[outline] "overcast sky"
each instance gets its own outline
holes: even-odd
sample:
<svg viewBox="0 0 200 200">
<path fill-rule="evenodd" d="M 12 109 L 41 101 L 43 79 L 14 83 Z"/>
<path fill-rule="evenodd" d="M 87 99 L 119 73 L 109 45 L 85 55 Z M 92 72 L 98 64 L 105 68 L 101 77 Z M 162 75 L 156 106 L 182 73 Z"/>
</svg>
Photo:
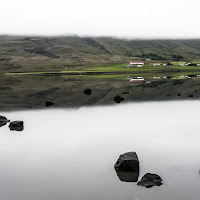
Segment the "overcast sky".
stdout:
<svg viewBox="0 0 200 200">
<path fill-rule="evenodd" d="M 0 34 L 19 34 L 56 35 L 74 34 L 81 35 L 111 36 L 137 38 L 200 38 L 200 28 L 199 24 L 200 18 L 199 14 L 200 4 L 200 0 L 0 0 Z"/>
</svg>

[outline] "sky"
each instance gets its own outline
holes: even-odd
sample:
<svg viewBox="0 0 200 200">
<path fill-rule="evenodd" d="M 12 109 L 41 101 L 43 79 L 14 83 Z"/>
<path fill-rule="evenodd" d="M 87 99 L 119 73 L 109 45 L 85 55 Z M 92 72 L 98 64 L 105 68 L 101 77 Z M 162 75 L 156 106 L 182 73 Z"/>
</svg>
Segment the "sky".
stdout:
<svg viewBox="0 0 200 200">
<path fill-rule="evenodd" d="M 199 14 L 200 2 L 199 0 L 130 0 L 33 0 L 1 0 L 0 23 L 0 34 L 35 35 L 69 35 L 76 34 L 82 36 L 112 36 L 126 38 L 200 38 L 200 29 L 199 22 L 200 18 Z"/>
</svg>

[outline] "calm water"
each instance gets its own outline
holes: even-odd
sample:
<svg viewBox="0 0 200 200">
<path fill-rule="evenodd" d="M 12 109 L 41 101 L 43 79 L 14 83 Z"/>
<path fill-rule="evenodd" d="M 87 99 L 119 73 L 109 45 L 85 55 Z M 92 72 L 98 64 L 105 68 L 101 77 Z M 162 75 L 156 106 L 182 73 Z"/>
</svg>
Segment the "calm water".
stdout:
<svg viewBox="0 0 200 200">
<path fill-rule="evenodd" d="M 0 113 L 11 120 L 23 120 L 25 124 L 25 128 L 23 132 L 11 132 L 7 126 L 0 127 L 0 199 L 5 200 L 81 200 L 170 200 L 195 200 L 199 199 L 200 177 L 199 173 L 200 167 L 200 136 L 199 119 L 200 101 L 176 101 L 174 102 L 163 102 L 122 104 L 114 106 L 103 107 L 83 108 L 75 110 L 63 109 L 57 109 Z M 133 151 L 137 152 L 140 162 L 141 169 L 139 179 L 147 172 L 159 174 L 163 179 L 165 183 L 160 187 L 155 187 L 148 189 L 138 186 L 134 183 L 121 182 L 118 177 L 114 169 L 114 165 L 120 154 L 124 153 L 129 151 Z"/>
</svg>

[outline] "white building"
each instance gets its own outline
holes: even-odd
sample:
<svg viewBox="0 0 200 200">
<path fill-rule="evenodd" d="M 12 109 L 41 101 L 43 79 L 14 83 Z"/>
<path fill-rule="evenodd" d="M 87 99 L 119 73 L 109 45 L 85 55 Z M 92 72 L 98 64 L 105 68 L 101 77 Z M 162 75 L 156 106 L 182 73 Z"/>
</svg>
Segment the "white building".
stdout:
<svg viewBox="0 0 200 200">
<path fill-rule="evenodd" d="M 144 63 L 142 62 L 130 62 L 131 65 L 144 65 Z"/>
</svg>

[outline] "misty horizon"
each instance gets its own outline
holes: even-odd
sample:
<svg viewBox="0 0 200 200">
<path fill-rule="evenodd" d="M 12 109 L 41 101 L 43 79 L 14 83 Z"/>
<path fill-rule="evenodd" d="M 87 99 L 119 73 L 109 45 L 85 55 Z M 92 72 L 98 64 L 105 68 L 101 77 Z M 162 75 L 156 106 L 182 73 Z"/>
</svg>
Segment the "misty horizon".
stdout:
<svg viewBox="0 0 200 200">
<path fill-rule="evenodd" d="M 99 1 L 86 0 L 82 1 L 78 0 L 72 1 L 56 0 L 31 1 L 27 4 L 26 0 L 18 0 L 17 2 L 13 0 L 9 0 L 1 2 L 1 11 L 0 15 L 1 23 L 1 27 L 0 34 L 7 35 L 26 35 L 49 36 L 59 36 L 76 34 L 80 36 L 112 37 L 134 39 L 187 39 L 200 38 L 200 29 L 198 25 L 199 20 L 198 11 L 200 4 L 200 2 L 196 0 L 187 1 L 173 0 L 165 1 L 161 2 L 157 0 L 150 0 L 152 1 L 143 0 L 136 2 L 129 0 L 124 2 L 111 0 L 107 1 L 103 0 Z"/>
<path fill-rule="evenodd" d="M 70 34 L 0 34 L 0 37 L 33 37 L 50 38 L 69 37 L 86 38 L 110 38 L 122 40 L 129 40 L 127 41 L 136 40 L 200 40 L 200 36 L 198 37 L 181 37 L 183 38 L 175 37 L 168 38 L 166 37 L 131 37 L 122 36 L 106 35 L 88 35 Z"/>
</svg>

